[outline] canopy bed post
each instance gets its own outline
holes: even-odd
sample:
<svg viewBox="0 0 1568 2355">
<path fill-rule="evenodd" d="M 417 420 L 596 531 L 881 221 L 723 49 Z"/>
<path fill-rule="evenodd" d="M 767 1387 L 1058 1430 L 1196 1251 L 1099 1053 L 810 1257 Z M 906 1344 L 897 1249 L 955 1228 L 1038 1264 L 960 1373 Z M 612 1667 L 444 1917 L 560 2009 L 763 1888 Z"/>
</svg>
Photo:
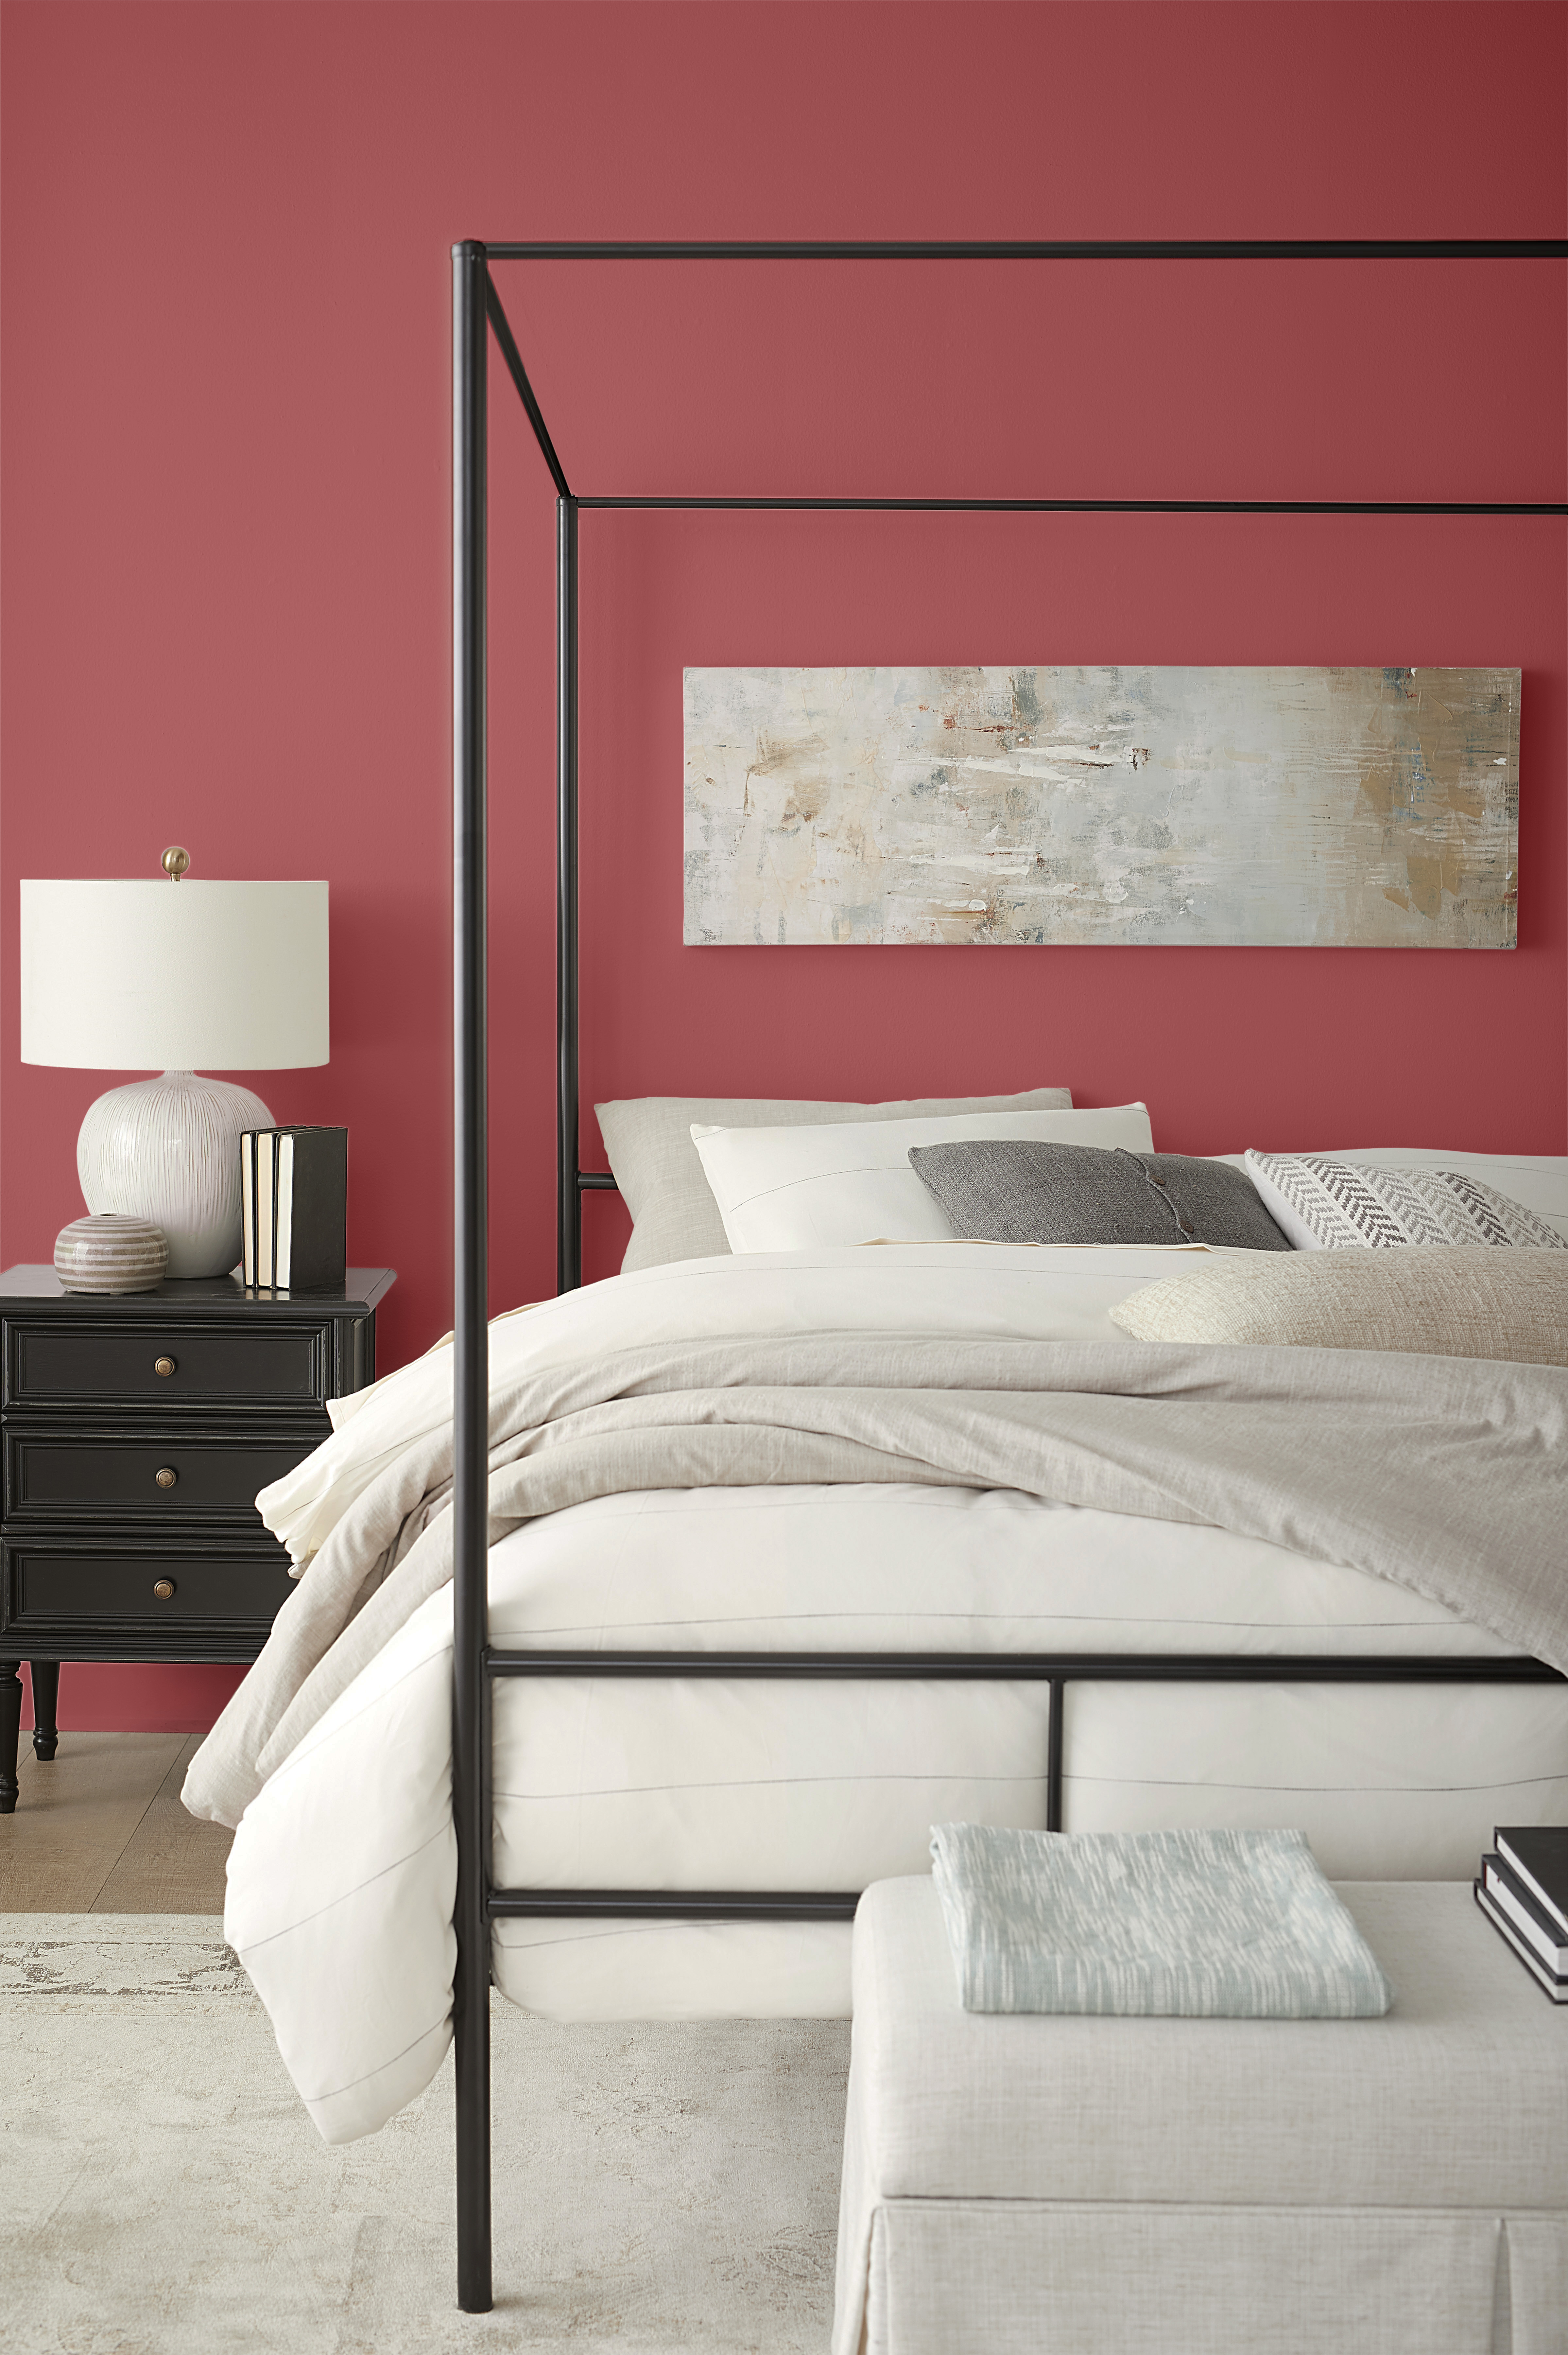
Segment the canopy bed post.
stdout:
<svg viewBox="0 0 1568 2355">
<path fill-rule="evenodd" d="M 488 270 L 491 261 L 724 260 L 1110 261 L 1566 259 L 1568 240 L 1434 241 L 821 244 L 463 243 L 454 246 L 453 378 L 455 1338 L 453 1808 L 458 1856 L 455 1987 L 459 2307 L 472 2313 L 492 2308 L 489 2036 L 490 1923 L 503 1918 L 743 1922 L 851 1921 L 856 1891 L 493 1888 L 491 1852 L 490 1697 L 493 1677 L 1045 1683 L 1049 1689 L 1044 1813 L 1050 1828 L 1063 1827 L 1065 1694 L 1067 1682 L 1506 1684 L 1559 1681 L 1558 1672 L 1535 1659 L 1508 1655 L 1088 1654 L 577 1650 L 488 1647 L 487 1561 L 485 637 L 487 318 L 557 493 L 557 1290 L 581 1285 L 581 1193 L 615 1188 L 613 1175 L 579 1169 L 578 509 L 812 510 L 1216 515 L 1566 516 L 1564 503 L 968 497 L 581 496 L 571 492 Z"/>
<path fill-rule="evenodd" d="M 573 496 L 526 371 L 503 306 L 487 273 L 485 283 L 486 315 L 557 493 L 557 983 L 556 1004 L 557 1084 L 557 1294 L 578 1287 L 581 1282 L 581 1193 L 585 1186 L 613 1186 L 613 1180 L 598 1173 L 581 1173 L 577 1167 L 579 1116 L 577 890 L 577 559 L 578 502 Z"/>
<path fill-rule="evenodd" d="M 465 2312 L 488 2312 L 492 2305 L 488 1898 L 487 1614 L 488 1359 L 487 1309 L 486 733 L 487 260 L 483 244 L 467 240 L 453 248 L 453 534 L 454 1331 L 454 1604 L 452 1801 L 458 1858 L 454 1921 L 458 1957 L 454 1983 L 459 2304 Z"/>
<path fill-rule="evenodd" d="M 579 1176 L 578 833 L 578 737 L 577 586 L 578 504 L 563 487 L 557 505 L 557 1294 L 580 1286 L 582 1224 Z"/>
</svg>

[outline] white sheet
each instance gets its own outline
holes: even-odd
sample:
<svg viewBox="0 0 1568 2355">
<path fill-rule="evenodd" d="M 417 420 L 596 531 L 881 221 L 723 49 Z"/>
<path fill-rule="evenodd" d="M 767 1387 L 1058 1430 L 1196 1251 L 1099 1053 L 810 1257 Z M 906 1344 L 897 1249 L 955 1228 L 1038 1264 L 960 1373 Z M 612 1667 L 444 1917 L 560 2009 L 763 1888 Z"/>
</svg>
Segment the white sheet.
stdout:
<svg viewBox="0 0 1568 2355">
<path fill-rule="evenodd" d="M 1177 1649 L 1498 1653 L 1498 1642 L 1403 1589 L 1217 1530 L 1090 1513 L 1021 1497 L 912 1487 L 681 1492 L 600 1499 L 515 1530 L 491 1555 L 493 1638 L 584 1647 Z M 495 1697 L 496 1878 L 525 1885 L 856 1888 L 871 1878 L 922 1870 L 932 1820 L 1044 1821 L 1046 1691 L 1031 1684 L 783 1685 L 577 1679 L 502 1685 Z M 272 1777 L 242 1820 L 230 1861 L 228 1933 L 272 2012 L 284 2058 L 327 2139 L 371 2131 L 428 2083 L 448 2041 L 454 1853 L 450 1819 L 450 1591 L 431 1596 Z M 1066 1715 L 1067 1828 L 1191 1821 L 1302 1824 L 1334 1872 L 1436 1878 L 1468 1870 L 1494 1820 L 1568 1820 L 1568 1689 L 1083 1686 L 1071 1689 Z M 1022 1251 L 948 1245 L 710 1263 L 641 1272 L 506 1322 L 493 1336 L 497 1357 L 622 1347 L 671 1331 L 877 1324 L 900 1331 L 1105 1332 L 1109 1303 L 1180 1262 L 1167 1251 Z M 495 1940 L 495 1973 L 507 1994 L 561 2018 L 836 2011 L 848 2005 L 848 1928 L 546 1923 L 505 1924 Z M 411 1419 L 440 1413 L 450 1363 L 445 1352 L 392 1378 L 273 1496 L 275 1521 L 302 1545 Z"/>
</svg>

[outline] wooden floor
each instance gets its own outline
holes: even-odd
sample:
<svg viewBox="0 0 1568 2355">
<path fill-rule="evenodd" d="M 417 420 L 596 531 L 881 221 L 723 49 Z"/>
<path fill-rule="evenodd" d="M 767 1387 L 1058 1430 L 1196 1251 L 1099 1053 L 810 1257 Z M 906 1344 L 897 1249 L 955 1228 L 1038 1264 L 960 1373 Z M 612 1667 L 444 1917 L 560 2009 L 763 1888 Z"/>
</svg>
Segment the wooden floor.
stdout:
<svg viewBox="0 0 1568 2355">
<path fill-rule="evenodd" d="M 25 1729 L 18 1764 L 20 1793 L 15 1815 L 0 1817 L 0 1913 L 222 1913 L 226 1862 L 232 1833 L 186 1815 L 179 1796 L 186 1767 L 203 1737 L 179 1734 L 61 1732 L 57 1760 L 38 1764 Z"/>
</svg>

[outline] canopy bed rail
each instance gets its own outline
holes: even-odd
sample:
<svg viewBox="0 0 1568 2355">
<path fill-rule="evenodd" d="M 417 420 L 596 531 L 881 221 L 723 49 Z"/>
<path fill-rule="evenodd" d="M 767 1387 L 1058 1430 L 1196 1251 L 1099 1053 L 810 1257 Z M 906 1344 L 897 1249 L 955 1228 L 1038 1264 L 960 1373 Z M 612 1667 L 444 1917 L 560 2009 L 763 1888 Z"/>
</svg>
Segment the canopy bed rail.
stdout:
<svg viewBox="0 0 1568 2355">
<path fill-rule="evenodd" d="M 459 2306 L 467 2312 L 492 2307 L 488 1998 L 493 1921 L 528 1916 L 659 1918 L 694 1921 L 837 1920 L 853 1916 L 857 1892 L 497 1889 L 491 1875 L 491 1696 L 496 1677 L 835 1678 L 1044 1681 L 1050 1688 L 1047 1822 L 1062 1822 L 1064 1689 L 1075 1679 L 1485 1683 L 1563 1682 L 1555 1670 L 1531 1658 L 1245 1656 L 531 1651 L 490 1648 L 487 1631 L 486 899 L 486 330 L 493 332 L 557 493 L 557 1287 L 564 1292 L 582 1283 L 582 1195 L 616 1187 L 611 1174 L 579 1167 L 578 728 L 578 523 L 582 509 L 1394 516 L 1568 516 L 1563 502 L 592 496 L 571 490 L 489 271 L 491 261 L 1224 261 L 1565 260 L 1566 240 L 873 241 L 462 241 L 453 247 L 454 1373 L 454 1627 L 452 1796 L 458 1850 L 455 1998 Z"/>
</svg>

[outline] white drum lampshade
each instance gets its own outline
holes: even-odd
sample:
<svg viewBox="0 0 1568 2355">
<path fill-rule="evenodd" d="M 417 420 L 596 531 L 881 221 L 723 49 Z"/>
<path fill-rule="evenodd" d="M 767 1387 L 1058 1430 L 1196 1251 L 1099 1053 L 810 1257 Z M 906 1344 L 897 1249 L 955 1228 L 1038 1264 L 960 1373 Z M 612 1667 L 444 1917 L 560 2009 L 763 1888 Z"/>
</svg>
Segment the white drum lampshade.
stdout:
<svg viewBox="0 0 1568 2355">
<path fill-rule="evenodd" d="M 185 853 L 168 852 L 166 880 L 24 880 L 21 884 L 21 1060 L 45 1065 L 161 1071 L 162 1077 L 111 1090 L 88 1109 L 78 1144 L 78 1169 L 88 1209 L 148 1218 L 168 1237 L 170 1277 L 224 1273 L 240 1258 L 239 1133 L 272 1124 L 268 1107 L 248 1089 L 197 1075 L 198 1066 L 251 1070 L 316 1067 L 329 1060 L 328 883 L 184 880 Z"/>
</svg>

